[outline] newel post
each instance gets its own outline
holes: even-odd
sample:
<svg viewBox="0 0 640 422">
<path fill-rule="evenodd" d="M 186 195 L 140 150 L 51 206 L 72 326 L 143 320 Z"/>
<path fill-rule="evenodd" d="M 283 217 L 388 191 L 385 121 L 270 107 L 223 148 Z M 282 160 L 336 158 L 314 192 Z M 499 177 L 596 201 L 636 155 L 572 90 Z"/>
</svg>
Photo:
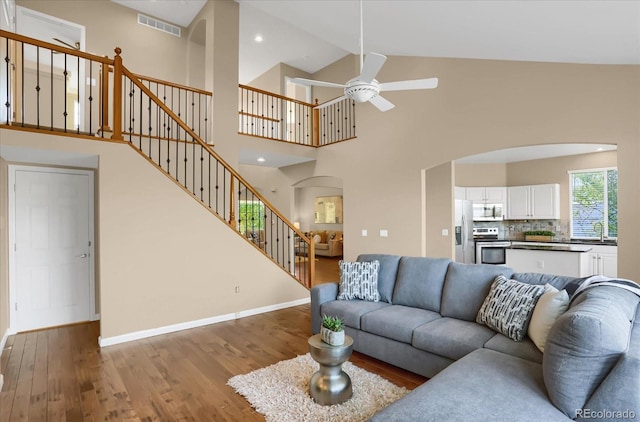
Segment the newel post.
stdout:
<svg viewBox="0 0 640 422">
<path fill-rule="evenodd" d="M 316 97 L 315 101 L 315 105 L 312 109 L 312 144 L 315 148 L 319 146 L 319 138 L 320 116 L 320 110 L 317 108 L 318 104 L 318 100 Z"/>
<path fill-rule="evenodd" d="M 308 262 L 309 264 L 307 268 L 308 272 L 308 276 L 307 279 L 309 283 L 308 287 L 310 288 L 314 286 L 315 264 L 315 243 L 312 238 L 309 245 Z"/>
<path fill-rule="evenodd" d="M 121 50 L 118 46 L 114 50 L 116 54 L 114 58 L 114 72 L 113 95 L 113 133 L 111 139 L 116 140 L 123 140 L 122 133 L 122 59 L 120 55 Z"/>
</svg>

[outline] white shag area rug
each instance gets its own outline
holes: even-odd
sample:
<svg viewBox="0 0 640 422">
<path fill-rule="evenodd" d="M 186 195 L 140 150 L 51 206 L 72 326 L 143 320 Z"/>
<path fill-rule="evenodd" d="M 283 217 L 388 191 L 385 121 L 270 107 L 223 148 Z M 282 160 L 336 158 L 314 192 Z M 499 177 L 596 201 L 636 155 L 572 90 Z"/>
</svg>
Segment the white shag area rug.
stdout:
<svg viewBox="0 0 640 422">
<path fill-rule="evenodd" d="M 340 405 L 325 406 L 317 404 L 310 396 L 308 391 L 310 378 L 320 367 L 308 353 L 252 372 L 248 374 L 235 376 L 229 380 L 227 384 L 243 395 L 258 412 L 264 415 L 267 422 L 313 421 L 350 422 L 365 421 L 378 411 L 407 394 L 409 390 L 395 385 L 383 378 L 347 362 L 342 365 L 343 369 L 350 377 L 352 381 L 353 397 Z"/>
</svg>

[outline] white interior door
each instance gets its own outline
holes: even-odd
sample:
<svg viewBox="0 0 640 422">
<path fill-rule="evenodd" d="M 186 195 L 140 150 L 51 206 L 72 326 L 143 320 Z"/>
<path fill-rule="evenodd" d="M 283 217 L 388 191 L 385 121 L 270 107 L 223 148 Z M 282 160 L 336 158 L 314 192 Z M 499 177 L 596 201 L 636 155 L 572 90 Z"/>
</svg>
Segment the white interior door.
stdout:
<svg viewBox="0 0 640 422">
<path fill-rule="evenodd" d="M 12 306 L 11 325 L 13 330 L 22 331 L 91 320 L 94 314 L 93 261 L 92 257 L 93 217 L 93 173 L 88 171 L 18 166 L 11 166 L 13 200 L 10 206 L 13 210 L 13 239 L 14 269 L 11 279 L 11 292 Z"/>
</svg>

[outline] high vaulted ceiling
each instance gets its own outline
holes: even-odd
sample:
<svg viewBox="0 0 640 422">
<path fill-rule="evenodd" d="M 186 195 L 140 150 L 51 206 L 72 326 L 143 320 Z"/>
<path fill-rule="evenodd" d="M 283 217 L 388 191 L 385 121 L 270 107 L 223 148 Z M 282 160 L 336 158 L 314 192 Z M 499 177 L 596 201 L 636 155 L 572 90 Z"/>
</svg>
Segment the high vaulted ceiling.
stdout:
<svg viewBox="0 0 640 422">
<path fill-rule="evenodd" d="M 392 55 L 606 64 L 640 64 L 640 0 L 363 0 L 364 51 Z M 275 65 L 282 62 L 312 73 L 350 53 L 358 54 L 360 50 L 360 2 L 355 0 L 237 0 L 240 5 L 240 83 L 247 83 Z M 178 25 L 188 26 L 207 0 L 111 0 Z M 258 43 L 253 40 L 259 33 L 264 41 Z"/>
</svg>

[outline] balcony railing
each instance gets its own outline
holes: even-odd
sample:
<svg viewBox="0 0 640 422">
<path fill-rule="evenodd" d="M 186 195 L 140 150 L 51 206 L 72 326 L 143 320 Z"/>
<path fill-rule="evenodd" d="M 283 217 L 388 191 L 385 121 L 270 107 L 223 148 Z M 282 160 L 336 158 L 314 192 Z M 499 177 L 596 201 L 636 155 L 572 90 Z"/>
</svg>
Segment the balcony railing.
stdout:
<svg viewBox="0 0 640 422">
<path fill-rule="evenodd" d="M 3 106 L 0 116 L 0 126 L 4 128 L 38 131 L 64 135 L 107 139 L 127 143 L 208 210 L 258 249 L 276 264 L 306 287 L 311 287 L 315 261 L 297 256 L 296 251 L 302 250 L 313 256 L 313 243 L 220 157 L 202 137 L 208 133 L 209 93 L 137 76 L 123 66 L 119 47 L 113 60 L 107 59 L 0 30 L 0 53 L 4 62 L 0 67 L 0 102 Z M 247 204 L 259 212 L 247 212 Z"/>
<path fill-rule="evenodd" d="M 239 89 L 239 124 L 238 133 L 255 137 L 314 147 L 318 147 L 355 138 L 356 134 L 355 119 L 355 103 L 349 99 L 345 99 L 337 103 L 327 106 L 320 104 L 311 104 L 240 84 Z"/>
</svg>

